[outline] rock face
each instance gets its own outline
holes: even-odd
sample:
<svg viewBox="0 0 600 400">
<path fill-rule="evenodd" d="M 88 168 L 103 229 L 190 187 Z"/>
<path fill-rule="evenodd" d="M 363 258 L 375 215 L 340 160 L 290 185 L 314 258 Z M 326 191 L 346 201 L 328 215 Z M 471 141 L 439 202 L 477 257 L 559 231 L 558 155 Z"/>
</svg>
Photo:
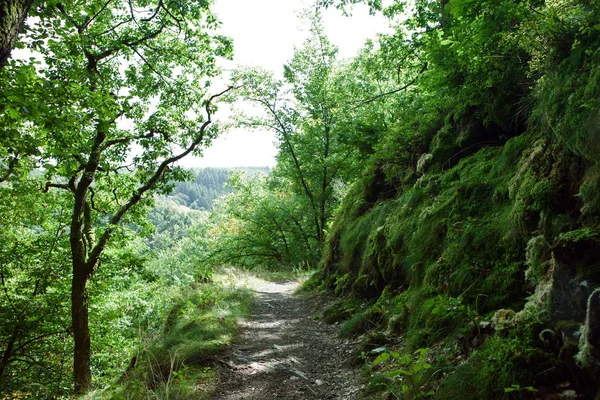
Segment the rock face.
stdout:
<svg viewBox="0 0 600 400">
<path fill-rule="evenodd" d="M 550 303 L 551 314 L 553 321 L 573 320 L 574 321 L 583 322 L 586 316 L 586 306 L 591 290 L 587 281 L 581 281 L 577 279 L 569 266 L 559 264 L 554 274 L 552 293 Z"/>
<path fill-rule="evenodd" d="M 581 333 L 579 353 L 577 355 L 577 359 L 583 368 L 591 369 L 598 383 L 600 364 L 600 289 L 596 289 L 590 296 L 588 300 L 586 321 Z"/>
<path fill-rule="evenodd" d="M 338 293 L 350 293 L 357 298 L 376 301 L 372 307 L 384 314 L 382 320 L 400 328 L 392 329 L 415 348 L 439 346 L 438 354 L 450 352 L 439 343 L 455 341 L 456 335 L 463 334 L 477 351 L 464 351 L 468 356 L 440 386 L 439 398 L 500 398 L 511 385 L 532 386 L 545 396 L 572 390 L 580 397 L 593 399 L 600 384 L 597 372 L 600 368 L 600 263 L 600 231 L 597 215 L 583 216 L 582 179 L 589 169 L 578 156 L 533 132 L 508 140 L 504 146 L 484 149 L 459 161 L 456 166 L 439 168 L 433 159 L 430 167 L 399 187 L 391 199 L 378 192 L 381 170 L 367 176 L 350 190 L 331 228 L 321 276 L 324 285 Z M 486 337 L 478 330 L 473 338 L 462 329 L 474 320 L 493 316 L 494 333 Z M 455 389 L 468 379 L 475 382 L 470 390 Z M 555 387 L 558 380 L 565 387 Z"/>
</svg>

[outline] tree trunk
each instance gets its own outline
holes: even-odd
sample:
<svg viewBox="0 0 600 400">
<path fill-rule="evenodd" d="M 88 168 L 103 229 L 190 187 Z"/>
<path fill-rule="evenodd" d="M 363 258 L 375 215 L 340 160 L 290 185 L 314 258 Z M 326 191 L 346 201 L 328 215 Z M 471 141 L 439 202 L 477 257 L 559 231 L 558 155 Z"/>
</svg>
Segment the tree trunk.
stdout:
<svg viewBox="0 0 600 400">
<path fill-rule="evenodd" d="M 19 31 L 34 0 L 0 0 L 0 67 L 1 69 L 8 59 L 16 43 Z"/>
<path fill-rule="evenodd" d="M 85 393 L 91 382 L 91 378 L 90 359 L 91 355 L 88 316 L 87 282 L 88 278 L 85 263 L 78 265 L 75 259 L 73 265 L 72 293 L 72 318 L 74 342 L 74 374 L 75 394 L 78 395 Z"/>
<path fill-rule="evenodd" d="M 92 150 L 84 171 L 74 191 L 74 203 L 70 229 L 70 243 L 73 273 L 71 290 L 72 324 L 74 343 L 74 390 L 76 395 L 84 394 L 91 382 L 91 374 L 90 363 L 91 353 L 88 310 L 87 283 L 93 272 L 93 267 L 97 265 L 102 249 L 98 249 L 97 256 L 89 255 L 93 252 L 94 236 L 91 224 L 91 210 L 86 200 L 88 190 L 93 182 L 102 154 L 102 146 L 107 136 L 104 130 L 98 129 Z"/>
<path fill-rule="evenodd" d="M 325 165 L 323 169 L 322 183 L 321 192 L 319 215 L 320 234 L 319 238 L 320 250 L 322 252 L 326 237 L 325 236 L 325 229 L 327 221 L 327 203 L 330 196 L 328 195 L 329 185 L 328 180 L 329 178 L 327 165 Z"/>
<path fill-rule="evenodd" d="M 331 129 L 327 122 L 328 120 L 328 113 L 324 111 L 324 115 L 323 119 L 325 122 L 325 137 L 323 153 L 323 157 L 324 163 L 322 177 L 322 183 L 319 210 L 319 214 L 320 236 L 319 235 L 320 252 L 322 253 L 325 240 L 325 229 L 327 221 L 327 215 L 326 211 L 328 200 L 330 197 L 328 193 L 330 183 L 329 170 L 327 164 L 330 155 L 331 135 Z"/>
<path fill-rule="evenodd" d="M 74 184 L 70 187 L 74 194 L 74 203 L 70 229 L 70 243 L 73 273 L 71 292 L 72 318 L 72 325 L 74 341 L 74 389 L 75 395 L 84 394 L 91 384 L 91 341 L 90 337 L 87 287 L 87 283 L 98 267 L 101 255 L 112 233 L 112 227 L 120 223 L 122 217 L 126 213 L 142 199 L 142 195 L 151 189 L 164 174 L 168 167 L 193 152 L 198 145 L 204 140 L 204 133 L 212 122 L 211 117 L 210 105 L 213 100 L 234 88 L 230 87 L 222 92 L 209 98 L 205 106 L 207 118 L 200 128 L 200 132 L 192 143 L 182 152 L 163 161 L 144 185 L 140 186 L 129 199 L 113 216 L 97 242 L 92 223 L 92 210 L 86 199 L 88 191 L 93 181 L 101 159 L 103 150 L 108 134 L 102 129 L 98 128 L 95 140 L 83 173 L 75 188 Z M 77 174 L 71 181 L 76 181 Z"/>
<path fill-rule="evenodd" d="M 25 318 L 22 316 L 19 322 L 15 328 L 14 328 L 13 332 L 4 352 L 2 359 L 0 363 L 0 379 L 1 379 L 9 363 L 12 352 L 17 339 L 20 333 L 22 328 L 22 324 Z"/>
</svg>

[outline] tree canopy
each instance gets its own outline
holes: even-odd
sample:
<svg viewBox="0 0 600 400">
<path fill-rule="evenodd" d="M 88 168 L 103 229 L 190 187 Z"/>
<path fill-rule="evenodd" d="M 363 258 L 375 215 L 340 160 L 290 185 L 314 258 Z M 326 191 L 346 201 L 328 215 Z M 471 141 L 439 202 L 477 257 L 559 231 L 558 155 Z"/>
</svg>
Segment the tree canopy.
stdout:
<svg viewBox="0 0 600 400">
<path fill-rule="evenodd" d="M 199 154 L 205 143 L 218 132 L 211 126 L 214 101 L 230 89 L 210 92 L 210 80 L 218 73 L 216 59 L 231 55 L 231 42 L 213 31 L 218 24 L 207 2 L 109 2 L 46 2 L 30 13 L 40 21 L 27 27 L 22 41 L 42 60 L 29 62 L 12 61 L 1 71 L 3 128 L 0 138 L 5 169 L 3 180 L 9 183 L 3 190 L 10 190 L 30 182 L 35 168 L 44 172 L 35 179 L 46 192 L 63 190 L 65 216 L 69 215 L 68 232 L 72 272 L 71 297 L 75 392 L 84 393 L 91 381 L 91 347 L 88 316 L 87 283 L 98 270 L 111 236 L 118 235 L 120 223 L 134 223 L 152 199 L 152 193 L 167 193 L 172 186 L 171 181 L 184 179 L 189 174 L 175 164 L 188 154 Z M 6 348 L 4 357 L 11 359 L 11 349 Z"/>
</svg>

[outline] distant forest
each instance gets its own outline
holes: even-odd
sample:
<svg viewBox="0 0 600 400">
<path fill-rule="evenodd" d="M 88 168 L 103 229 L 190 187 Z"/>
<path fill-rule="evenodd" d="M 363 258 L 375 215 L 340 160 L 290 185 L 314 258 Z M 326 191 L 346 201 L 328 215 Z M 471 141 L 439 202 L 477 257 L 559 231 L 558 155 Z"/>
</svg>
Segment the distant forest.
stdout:
<svg viewBox="0 0 600 400">
<path fill-rule="evenodd" d="M 226 193 L 230 193 L 233 189 L 225 186 L 228 180 L 232 171 L 244 171 L 251 175 L 256 174 L 263 174 L 268 175 L 270 171 L 270 167 L 241 167 L 237 168 L 211 168 L 193 169 L 192 171 L 195 176 L 195 180 L 184 182 L 176 182 L 174 192 L 168 197 L 176 203 L 197 210 L 211 210 L 214 202 L 217 198 Z"/>
</svg>

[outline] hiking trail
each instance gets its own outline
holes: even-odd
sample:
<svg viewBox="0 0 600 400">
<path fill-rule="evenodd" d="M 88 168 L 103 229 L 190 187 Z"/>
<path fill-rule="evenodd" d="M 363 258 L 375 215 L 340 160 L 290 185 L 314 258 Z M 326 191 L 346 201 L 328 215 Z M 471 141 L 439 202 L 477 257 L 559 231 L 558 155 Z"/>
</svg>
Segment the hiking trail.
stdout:
<svg viewBox="0 0 600 400">
<path fill-rule="evenodd" d="M 327 399 L 352 400 L 356 398 L 360 386 L 358 372 L 350 364 L 352 343 L 337 338 L 337 327 L 327 325 L 315 316 L 323 301 L 313 296 L 293 294 L 300 284 L 296 279 L 277 283 L 262 280 L 250 286 L 256 293 L 256 302 L 251 316 L 241 323 L 240 335 L 231 348 L 219 362 L 220 382 L 212 400 L 269 399 L 283 399 L 322 400 Z"/>
</svg>

